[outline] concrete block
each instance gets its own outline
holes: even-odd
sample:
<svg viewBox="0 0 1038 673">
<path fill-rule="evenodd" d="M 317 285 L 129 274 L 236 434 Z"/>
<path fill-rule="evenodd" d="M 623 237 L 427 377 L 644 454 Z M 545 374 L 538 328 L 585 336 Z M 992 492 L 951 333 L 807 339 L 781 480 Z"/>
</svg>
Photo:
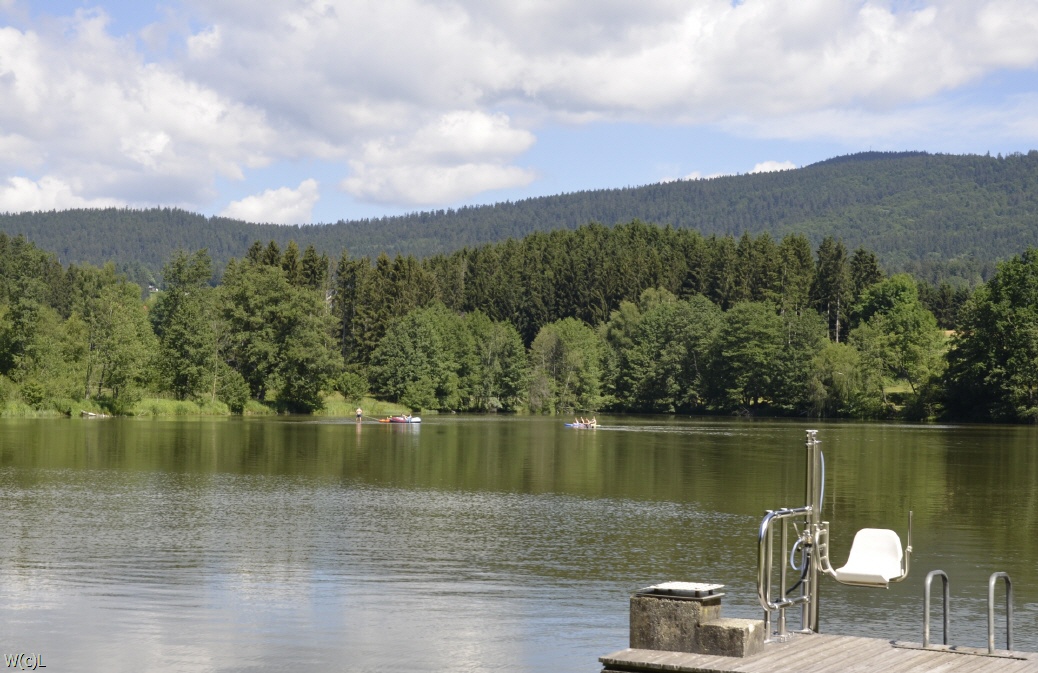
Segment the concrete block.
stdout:
<svg viewBox="0 0 1038 673">
<path fill-rule="evenodd" d="M 719 618 L 709 622 L 701 624 L 696 638 L 699 648 L 698 653 L 736 657 L 746 657 L 758 653 L 763 649 L 765 637 L 763 620 L 738 619 L 734 618 Z"/>
<path fill-rule="evenodd" d="M 693 600 L 652 595 L 633 595 L 630 602 L 630 648 L 683 652 L 699 652 L 698 628 L 701 624 L 719 619 L 721 612 L 720 597 Z"/>
</svg>

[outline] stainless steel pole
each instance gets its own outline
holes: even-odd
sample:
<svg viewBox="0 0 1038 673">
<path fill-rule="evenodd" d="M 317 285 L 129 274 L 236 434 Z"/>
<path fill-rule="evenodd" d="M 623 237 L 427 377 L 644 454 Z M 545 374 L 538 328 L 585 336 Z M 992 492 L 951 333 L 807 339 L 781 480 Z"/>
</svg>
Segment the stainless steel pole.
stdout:
<svg viewBox="0 0 1038 673">
<path fill-rule="evenodd" d="M 817 430 L 807 430 L 806 452 L 807 466 L 805 485 L 806 503 L 810 509 L 807 515 L 807 526 L 805 533 L 810 546 L 805 549 L 810 551 L 807 561 L 808 565 L 807 576 L 804 583 L 804 590 L 808 596 L 804 612 L 804 629 L 817 633 L 819 629 L 819 580 L 818 553 L 816 535 L 819 527 L 822 503 L 820 501 L 821 480 L 822 476 L 819 455 L 819 443 L 817 439 Z"/>
</svg>

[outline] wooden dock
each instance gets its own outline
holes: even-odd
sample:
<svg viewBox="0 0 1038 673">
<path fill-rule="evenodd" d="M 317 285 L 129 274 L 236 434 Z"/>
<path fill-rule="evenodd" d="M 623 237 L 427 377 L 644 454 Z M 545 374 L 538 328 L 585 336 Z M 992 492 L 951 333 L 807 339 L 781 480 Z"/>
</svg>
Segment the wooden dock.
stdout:
<svg viewBox="0 0 1038 673">
<path fill-rule="evenodd" d="M 889 641 L 880 639 L 822 634 L 797 634 L 787 641 L 766 643 L 762 652 L 746 658 L 634 649 L 626 649 L 600 658 L 604 673 L 656 673 L 777 673 L 783 671 L 794 671 L 798 673 L 847 673 L 880 671 L 887 673 L 1038 673 L 1038 653 L 996 650 L 994 656 L 988 655 L 986 649 L 934 647 L 923 650 L 920 644 Z"/>
</svg>

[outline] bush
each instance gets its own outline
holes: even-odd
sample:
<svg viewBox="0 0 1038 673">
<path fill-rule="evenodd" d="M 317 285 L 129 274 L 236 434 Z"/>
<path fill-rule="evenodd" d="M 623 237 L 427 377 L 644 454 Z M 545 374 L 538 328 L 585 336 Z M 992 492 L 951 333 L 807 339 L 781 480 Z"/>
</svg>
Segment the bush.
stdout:
<svg viewBox="0 0 1038 673">
<path fill-rule="evenodd" d="M 12 399 L 15 390 L 14 385 L 7 377 L 0 375 L 0 408 L 3 408 L 7 404 L 8 400 Z"/>
<path fill-rule="evenodd" d="M 347 371 L 340 375 L 334 385 L 334 389 L 342 395 L 345 400 L 352 403 L 360 401 L 368 391 L 368 381 L 362 376 L 354 372 Z"/>
<path fill-rule="evenodd" d="M 431 380 L 424 378 L 417 381 L 413 381 L 406 384 L 403 393 L 400 397 L 399 402 L 413 410 L 419 410 L 429 408 L 435 408 L 437 403 L 435 385 Z"/>
<path fill-rule="evenodd" d="M 76 401 L 68 398 L 61 398 L 57 399 L 54 399 L 49 402 L 51 408 L 56 411 L 64 415 L 71 416 L 75 413 L 78 414 L 78 410 L 82 408 L 82 403 Z"/>
<path fill-rule="evenodd" d="M 241 412 L 236 412 L 245 415 L 273 415 L 277 412 L 271 407 L 258 401 L 252 399 L 248 399 Z"/>
<path fill-rule="evenodd" d="M 227 405 L 232 413 L 239 414 L 244 414 L 250 401 L 250 388 L 242 375 L 236 370 L 230 369 L 225 372 L 219 394 L 219 399 Z"/>
<path fill-rule="evenodd" d="M 139 401 L 126 396 L 119 396 L 121 397 L 109 398 L 98 400 L 99 404 L 111 415 L 116 416 L 126 416 L 133 415 L 135 406 Z"/>
<path fill-rule="evenodd" d="M 224 416 L 229 415 L 231 411 L 228 405 L 220 400 L 212 401 L 205 399 L 197 403 L 197 413 L 208 416 Z"/>
<path fill-rule="evenodd" d="M 37 381 L 27 381 L 21 385 L 21 396 L 24 402 L 29 406 L 35 409 L 39 409 L 43 402 L 45 396 L 45 392 L 42 386 Z"/>
</svg>

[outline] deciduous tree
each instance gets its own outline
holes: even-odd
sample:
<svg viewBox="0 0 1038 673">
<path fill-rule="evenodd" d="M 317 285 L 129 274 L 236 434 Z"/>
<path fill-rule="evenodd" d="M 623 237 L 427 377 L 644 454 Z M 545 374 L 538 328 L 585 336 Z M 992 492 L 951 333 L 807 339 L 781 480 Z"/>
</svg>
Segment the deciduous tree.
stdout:
<svg viewBox="0 0 1038 673">
<path fill-rule="evenodd" d="M 994 277 L 984 286 L 978 289 L 964 307 L 950 354 L 948 402 L 955 415 L 1005 420 L 1038 420 L 1038 249 L 1031 248 L 1019 256 L 1002 263 Z"/>
<path fill-rule="evenodd" d="M 530 349 L 530 407 L 534 412 L 579 411 L 592 411 L 598 409 L 601 402 L 602 388 L 601 384 L 603 344 L 597 334 L 586 324 L 574 318 L 566 318 L 542 327 Z"/>
<path fill-rule="evenodd" d="M 163 268 L 164 290 L 157 300 L 149 315 L 158 343 L 157 373 L 163 388 L 170 390 L 176 398 L 181 400 L 196 397 L 211 390 L 217 359 L 217 335 L 214 323 L 217 319 L 213 290 L 210 285 L 212 273 L 211 260 L 206 250 L 200 250 L 190 256 L 185 251 L 178 251 Z"/>
</svg>

